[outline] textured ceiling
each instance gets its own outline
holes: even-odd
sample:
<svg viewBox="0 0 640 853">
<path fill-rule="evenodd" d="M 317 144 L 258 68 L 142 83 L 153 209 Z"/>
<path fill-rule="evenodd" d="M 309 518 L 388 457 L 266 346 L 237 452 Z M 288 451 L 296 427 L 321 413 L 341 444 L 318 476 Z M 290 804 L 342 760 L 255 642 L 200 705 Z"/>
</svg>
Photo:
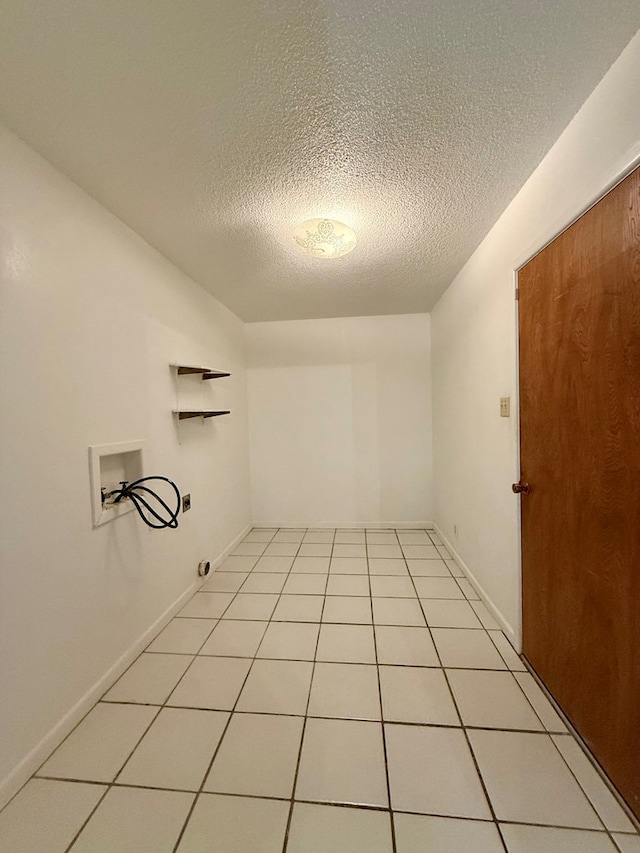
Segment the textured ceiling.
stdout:
<svg viewBox="0 0 640 853">
<path fill-rule="evenodd" d="M 0 0 L 0 117 L 22 137 L 246 321 L 413 312 L 429 309 L 640 25 L 638 0 L 217 0 Z M 326 215 L 353 226 L 358 242 L 354 252 L 335 261 L 307 257 L 293 244 L 292 231 L 300 221 Z"/>
</svg>

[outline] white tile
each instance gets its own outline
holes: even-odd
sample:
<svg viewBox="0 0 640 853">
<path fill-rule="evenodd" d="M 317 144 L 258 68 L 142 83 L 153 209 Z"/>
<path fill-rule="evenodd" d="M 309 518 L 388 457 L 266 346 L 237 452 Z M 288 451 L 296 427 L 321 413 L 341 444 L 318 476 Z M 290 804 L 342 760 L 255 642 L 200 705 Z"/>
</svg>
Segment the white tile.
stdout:
<svg viewBox="0 0 640 853">
<path fill-rule="evenodd" d="M 456 582 L 458 583 L 466 598 L 472 600 L 479 600 L 479 596 L 474 588 L 467 578 L 458 577 L 460 578 L 456 578 Z"/>
<path fill-rule="evenodd" d="M 267 629 L 257 654 L 257 658 L 273 658 L 291 660 L 314 660 L 320 624 L 314 623 L 272 622 Z"/>
<path fill-rule="evenodd" d="M 310 716 L 380 720 L 381 716 L 377 669 L 374 665 L 318 662 L 315 667 L 312 684 L 308 712 Z"/>
<path fill-rule="evenodd" d="M 191 654 L 196 654 L 217 624 L 217 620 L 195 619 L 173 619 L 147 648 L 148 652 Z"/>
<path fill-rule="evenodd" d="M 397 533 L 397 537 L 401 545 L 432 545 L 431 541 L 428 535 L 425 531 L 416 532 L 404 531 L 399 530 Z"/>
<path fill-rule="evenodd" d="M 417 591 L 420 598 L 431 599 L 465 599 L 455 579 L 443 577 L 416 577 L 414 580 Z"/>
<path fill-rule="evenodd" d="M 498 624 L 484 604 L 484 602 L 472 600 L 469 603 L 478 617 L 484 628 L 498 630 L 499 626 Z"/>
<path fill-rule="evenodd" d="M 195 708 L 225 710 L 232 710 L 252 661 L 242 658 L 206 657 L 202 656 L 195 660 L 168 700 L 169 705 Z"/>
<path fill-rule="evenodd" d="M 430 560 L 441 560 L 440 555 L 435 547 L 430 544 L 410 545 L 412 544 L 402 544 L 402 550 L 405 558 L 413 560 L 419 559 Z"/>
<path fill-rule="evenodd" d="M 211 792 L 241 794 L 268 797 L 291 798 L 303 727 L 303 718 L 299 717 L 258 714 L 234 714 L 204 786 L 204 790 Z"/>
<path fill-rule="evenodd" d="M 337 853 L 342 850 L 346 853 L 393 853 L 390 820 L 389 814 L 377 811 L 312 804 L 296 803 L 294 806 L 287 848 L 287 853 Z"/>
<path fill-rule="evenodd" d="M 429 667 L 439 667 L 438 657 L 428 629 L 419 627 L 376 626 L 375 630 L 377 643 L 378 663 L 383 664 L 390 664 Z"/>
<path fill-rule="evenodd" d="M 324 624 L 321 627 L 316 657 L 317 661 L 334 662 L 367 663 L 376 663 L 373 628 L 369 626 Z"/>
<path fill-rule="evenodd" d="M 303 539 L 303 543 L 333 543 L 336 530 L 332 529 L 308 529 Z"/>
<path fill-rule="evenodd" d="M 613 836 L 621 853 L 640 853 L 640 836 L 636 835 L 630 835 L 616 834 Z"/>
<path fill-rule="evenodd" d="M 450 571 L 453 576 L 461 578 L 467 577 L 464 572 L 454 559 L 445 559 L 444 562 L 447 567 Z"/>
<path fill-rule="evenodd" d="M 366 534 L 366 540 L 369 545 L 398 545 L 398 538 L 394 532 L 376 532 L 368 531 Z"/>
<path fill-rule="evenodd" d="M 421 598 L 421 604 L 429 627 L 474 628 L 481 629 L 482 626 L 470 604 L 465 600 L 427 599 Z"/>
<path fill-rule="evenodd" d="M 295 557 L 298 552 L 301 543 L 293 543 L 276 541 L 272 541 L 264 552 L 264 556 L 279 557 Z"/>
<path fill-rule="evenodd" d="M 565 764 L 548 735 L 512 732 L 469 730 L 469 737 L 498 820 L 596 829 L 601 826 L 594 811 Z"/>
<path fill-rule="evenodd" d="M 379 666 L 382 698 L 383 716 L 386 721 L 440 725 L 459 726 L 460 722 L 443 672 L 439 669 L 393 666 Z"/>
<path fill-rule="evenodd" d="M 540 853 L 540 851 L 549 851 L 553 853 L 616 853 L 616 848 L 604 832 L 591 832 L 572 829 L 562 829 L 501 823 L 501 828 L 509 853 Z"/>
<path fill-rule="evenodd" d="M 282 853 L 290 806 L 288 802 L 264 799 L 208 794 L 202 794 L 198 799 L 176 853 Z"/>
<path fill-rule="evenodd" d="M 461 729 L 421 726 L 409 726 L 385 724 L 392 807 L 397 810 L 419 812 L 456 817 L 491 819 L 491 814 L 465 737 Z"/>
<path fill-rule="evenodd" d="M 542 725 L 511 673 L 507 672 L 464 670 L 448 670 L 447 673 L 464 725 L 486 728 L 543 730 Z"/>
<path fill-rule="evenodd" d="M 235 596 L 233 593 L 212 592 L 197 592 L 186 604 L 179 613 L 179 617 L 206 618 L 214 619 L 221 617 Z"/>
<path fill-rule="evenodd" d="M 118 777 L 118 783 L 137 786 L 195 791 L 199 789 L 229 717 L 229 713 L 168 707 L 162 709 Z"/>
<path fill-rule="evenodd" d="M 364 575 L 368 574 L 367 559 L 362 557 L 332 557 L 330 565 L 330 570 L 331 574 L 345 574 Z"/>
<path fill-rule="evenodd" d="M 264 621 L 244 621 L 224 620 L 219 623 L 201 650 L 200 654 L 214 656 L 250 658 L 254 656 L 265 633 L 268 623 Z"/>
<path fill-rule="evenodd" d="M 375 598 L 372 600 L 373 608 L 373 616 L 375 624 L 383 625 L 425 626 L 425 620 L 420 606 L 417 600 L 394 598 Z"/>
<path fill-rule="evenodd" d="M 294 560 L 294 556 L 278 556 L 268 555 L 260 558 L 254 569 L 254 573 L 282 573 L 287 574 L 291 569 Z"/>
<path fill-rule="evenodd" d="M 323 595 L 306 595 L 283 595 L 280 600 L 274 612 L 272 619 L 276 621 L 301 622 L 320 622 L 324 601 Z M 300 578 L 309 579 L 320 577 L 325 580 L 327 576 L 302 576 L 301 574 Z"/>
<path fill-rule="evenodd" d="M 302 541 L 306 533 L 306 529 L 281 528 L 275 536 L 273 541 L 277 542 L 292 543 L 298 543 Z"/>
<path fill-rule="evenodd" d="M 256 660 L 250 673 L 237 705 L 237 710 L 261 713 L 274 713 L 294 715 L 303 715 L 306 710 L 313 668 L 313 663 L 304 661 L 264 660 Z"/>
<path fill-rule="evenodd" d="M 101 782 L 112 781 L 158 712 L 158 707 L 135 705 L 98 703 L 38 771 L 38 775 Z"/>
<path fill-rule="evenodd" d="M 122 787 L 117 787 L 110 790 L 72 847 L 73 853 L 171 853 L 186 819 L 195 795 L 181 792 L 148 790 Z"/>
<path fill-rule="evenodd" d="M 254 528 L 245 538 L 243 541 L 262 542 L 271 542 L 277 531 L 276 529 Z"/>
<path fill-rule="evenodd" d="M 264 594 L 250 593 L 244 594 L 240 592 L 236 596 L 233 602 L 224 613 L 224 619 L 245 619 L 255 621 L 262 621 L 270 619 L 280 596 L 276 594 Z"/>
<path fill-rule="evenodd" d="M 334 542 L 336 544 L 361 544 L 365 543 L 365 532 L 357 530 L 337 530 L 335 535 Z"/>
<path fill-rule="evenodd" d="M 411 576 L 415 578 L 451 578 L 452 576 L 444 561 L 440 560 L 429 560 L 412 559 L 405 561 L 408 567 L 408 571 Z"/>
<path fill-rule="evenodd" d="M 371 603 L 369 598 L 350 596 L 334 596 L 327 597 L 322 616 L 322 622 L 350 624 L 372 624 L 372 618 Z"/>
<path fill-rule="evenodd" d="M 233 552 L 233 556 L 261 556 L 264 552 L 268 544 L 264 542 L 249 541 L 245 539 L 245 540 L 237 545 Z"/>
<path fill-rule="evenodd" d="M 330 557 L 296 557 L 293 564 L 292 569 L 292 573 L 328 573 L 330 561 Z"/>
<path fill-rule="evenodd" d="M 305 730 L 298 777 L 295 793 L 295 799 L 368 805 L 388 806 L 388 800 L 381 723 L 347 720 L 330 720 L 308 718 Z"/>
<path fill-rule="evenodd" d="M 365 575 L 350 575 L 330 574 L 326 590 L 327 596 L 352 596 L 369 597 L 370 592 L 369 585 L 369 578 Z"/>
<path fill-rule="evenodd" d="M 0 850 L 11 853 L 64 853 L 106 790 L 107 786 L 32 778 L 10 803 L 0 813 Z"/>
<path fill-rule="evenodd" d="M 443 544 L 441 539 L 437 533 L 433 530 L 429 530 L 428 533 L 429 536 L 434 545 L 441 545 Z"/>
<path fill-rule="evenodd" d="M 441 658 L 443 666 L 454 668 L 487 669 L 505 670 L 506 666 L 486 632 L 480 630 L 468 629 L 432 628 L 433 638 Z"/>
<path fill-rule="evenodd" d="M 192 656 L 165 654 L 143 653 L 132 665 L 106 694 L 103 698 L 108 701 L 141 703 L 148 704 L 163 704 L 192 661 Z"/>
<path fill-rule="evenodd" d="M 242 593 L 281 593 L 288 576 L 281 573 L 265 573 L 254 573 L 249 576 L 242 587 Z"/>
<path fill-rule="evenodd" d="M 237 592 L 242 584 L 248 576 L 248 573 L 234 572 L 227 572 L 215 571 L 204 584 L 201 588 L 202 591 L 213 592 Z"/>
<path fill-rule="evenodd" d="M 233 556 L 233 555 L 226 558 L 217 571 L 224 572 L 242 572 L 246 573 L 252 571 L 258 560 L 258 556 Z"/>
<path fill-rule="evenodd" d="M 546 729 L 551 732 L 565 733 L 568 729 L 538 685 L 532 675 L 529 673 L 514 672 L 514 676 L 527 696 L 534 709 L 542 721 Z"/>
<path fill-rule="evenodd" d="M 370 579 L 372 596 L 383 597 L 392 597 L 415 598 L 416 594 L 415 588 L 413 582 L 408 576 L 401 577 L 397 576 L 372 576 Z"/>
<path fill-rule="evenodd" d="M 370 576 L 401 576 L 408 577 L 409 573 L 406 562 L 401 558 L 370 558 L 368 560 Z"/>
<path fill-rule="evenodd" d="M 493 823 L 471 820 L 404 814 L 394 814 L 397 853 L 456 853 L 505 853 L 497 828 Z M 552 851 L 545 849 L 545 853 Z"/>
<path fill-rule="evenodd" d="M 528 671 L 526 667 L 511 645 L 509 641 L 502 631 L 490 631 L 489 635 L 493 641 L 505 662 L 510 670 L 524 672 Z"/>
<path fill-rule="evenodd" d="M 399 544 L 383 544 L 379 545 L 371 544 L 367 544 L 367 553 L 369 558 L 402 558 L 403 554 Z"/>
<path fill-rule="evenodd" d="M 625 832 L 633 832 L 634 828 L 631 822 L 615 798 L 575 739 L 569 735 L 555 735 L 552 739 L 560 751 L 605 825 L 610 831 Z"/>
<path fill-rule="evenodd" d="M 442 559 L 451 559 L 452 556 L 444 545 L 436 544 L 436 547 Z"/>
<path fill-rule="evenodd" d="M 287 595 L 293 594 L 304 595 L 324 595 L 327 584 L 327 574 L 305 574 L 301 573 L 288 576 L 283 592 Z"/>
<path fill-rule="evenodd" d="M 330 557 L 332 553 L 333 545 L 329 543 L 303 543 L 300 547 L 298 554 L 299 557 Z"/>
<path fill-rule="evenodd" d="M 339 543 L 334 545 L 333 550 L 333 557 L 359 557 L 363 558 L 367 556 L 366 545 L 364 544 L 345 544 Z"/>
</svg>

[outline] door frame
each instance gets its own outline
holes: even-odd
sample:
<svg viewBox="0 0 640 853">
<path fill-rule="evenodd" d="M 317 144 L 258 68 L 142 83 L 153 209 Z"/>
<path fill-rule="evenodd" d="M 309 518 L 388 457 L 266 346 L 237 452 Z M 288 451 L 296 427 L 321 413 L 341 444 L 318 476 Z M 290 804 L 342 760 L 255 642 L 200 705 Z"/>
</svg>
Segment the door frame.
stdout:
<svg viewBox="0 0 640 853">
<path fill-rule="evenodd" d="M 515 388 L 513 413 L 516 418 L 516 436 L 515 483 L 521 479 L 520 434 L 520 385 L 519 362 L 519 323 L 518 276 L 520 269 L 541 252 L 631 174 L 636 168 L 640 167 L 640 142 L 635 148 L 632 158 L 610 178 L 600 190 L 575 212 L 558 218 L 545 232 L 548 236 L 538 238 L 534 244 L 530 244 L 527 250 L 516 256 L 513 269 L 514 318 L 515 366 Z M 517 507 L 517 527 L 516 534 L 518 557 L 518 576 L 517 580 L 519 601 L 519 618 L 516 636 L 518 653 L 522 653 L 523 635 L 523 597 L 521 499 Z"/>
</svg>

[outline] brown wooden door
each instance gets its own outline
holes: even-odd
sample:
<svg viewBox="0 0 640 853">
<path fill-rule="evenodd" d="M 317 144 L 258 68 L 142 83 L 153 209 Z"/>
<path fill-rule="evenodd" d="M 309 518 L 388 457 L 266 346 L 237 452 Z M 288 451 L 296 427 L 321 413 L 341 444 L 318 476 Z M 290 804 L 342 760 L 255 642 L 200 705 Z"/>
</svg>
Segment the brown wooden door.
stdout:
<svg viewBox="0 0 640 853">
<path fill-rule="evenodd" d="M 570 719 L 636 815 L 640 818 L 640 170 L 635 171 L 520 270 L 518 275 L 521 457 L 521 480 L 530 483 L 530 494 L 522 496 L 523 649 L 525 656 Z"/>
</svg>

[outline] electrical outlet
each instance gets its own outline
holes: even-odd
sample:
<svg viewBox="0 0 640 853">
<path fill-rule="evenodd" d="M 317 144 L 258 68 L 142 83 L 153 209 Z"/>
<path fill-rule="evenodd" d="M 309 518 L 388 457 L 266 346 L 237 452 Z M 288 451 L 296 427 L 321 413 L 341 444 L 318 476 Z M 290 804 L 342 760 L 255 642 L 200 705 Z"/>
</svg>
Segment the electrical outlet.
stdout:
<svg viewBox="0 0 640 853">
<path fill-rule="evenodd" d="M 191 509 L 191 497 L 190 493 L 182 496 L 182 512 L 185 513 Z"/>
<path fill-rule="evenodd" d="M 510 417 L 510 396 L 500 397 L 500 416 L 504 418 Z"/>
</svg>

